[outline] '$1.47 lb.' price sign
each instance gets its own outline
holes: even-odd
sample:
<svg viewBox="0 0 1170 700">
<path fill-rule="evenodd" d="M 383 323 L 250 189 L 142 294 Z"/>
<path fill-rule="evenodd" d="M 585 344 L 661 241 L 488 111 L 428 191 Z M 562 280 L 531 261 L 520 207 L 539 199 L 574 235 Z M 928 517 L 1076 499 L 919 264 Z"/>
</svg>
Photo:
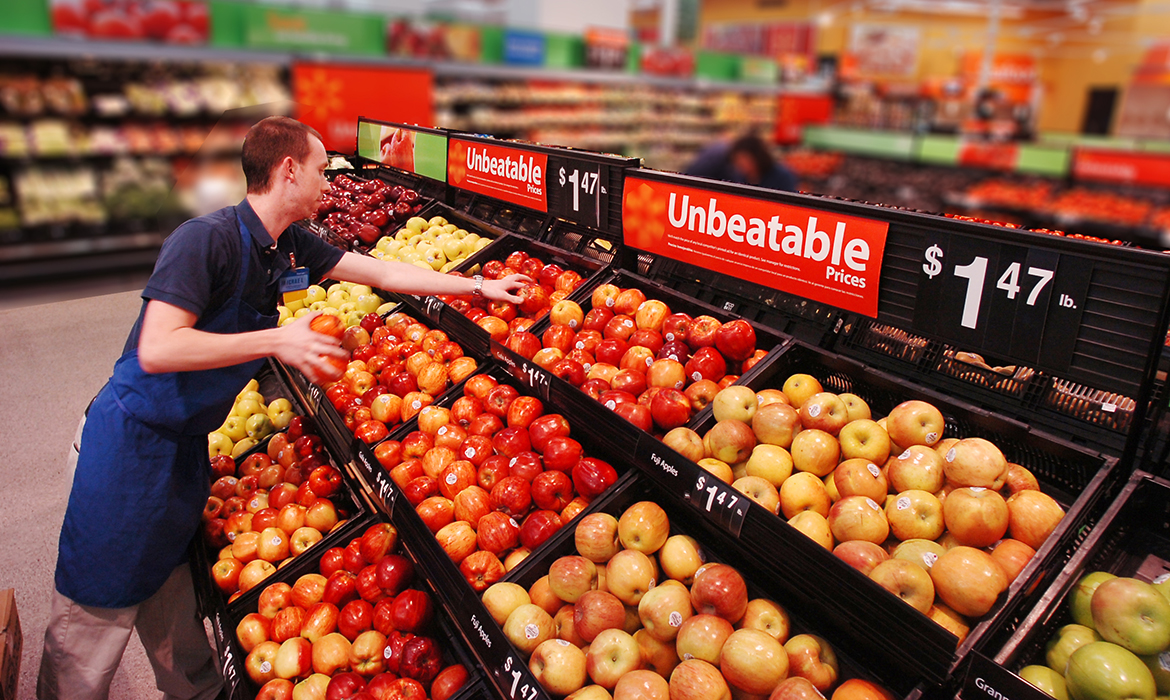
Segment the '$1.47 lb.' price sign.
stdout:
<svg viewBox="0 0 1170 700">
<path fill-rule="evenodd" d="M 595 228 L 605 228 L 606 223 L 604 213 L 608 207 L 608 193 L 606 184 L 609 170 L 608 166 L 569 159 L 558 156 L 549 156 L 549 162 L 548 212 L 563 219 Z"/>
<path fill-rule="evenodd" d="M 981 352 L 1056 369 L 1068 366 L 1094 261 L 1077 255 L 1063 254 L 1055 250 L 1024 246 L 959 235 L 940 233 L 928 236 L 923 254 L 913 326 L 916 331 L 944 339 L 966 351 Z"/>
</svg>

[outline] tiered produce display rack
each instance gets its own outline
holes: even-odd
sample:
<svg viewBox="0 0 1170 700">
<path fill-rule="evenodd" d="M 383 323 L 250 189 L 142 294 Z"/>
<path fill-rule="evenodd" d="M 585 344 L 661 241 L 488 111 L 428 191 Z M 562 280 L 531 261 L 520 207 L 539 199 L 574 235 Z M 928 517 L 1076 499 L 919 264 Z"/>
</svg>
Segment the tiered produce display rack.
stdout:
<svg viewBox="0 0 1170 700">
<path fill-rule="evenodd" d="M 1159 574 L 1144 556 L 1164 550 L 1166 483 L 1140 470 L 1162 468 L 1142 460 L 1159 439 L 1157 365 L 1170 316 L 1170 259 L 1160 254 L 846 201 L 774 192 L 641 169 L 630 159 L 361 119 L 362 129 L 424 133 L 442 140 L 447 169 L 442 180 L 386 165 L 359 139 L 353 170 L 332 175 L 419 191 L 422 217 L 436 217 L 492 241 L 449 269 L 457 273 L 488 272 L 493 262 L 531 257 L 579 275 L 563 296 L 588 313 L 603 288 L 635 289 L 675 311 L 750 325 L 757 354 L 724 372 L 754 392 L 781 388 L 792 374 L 811 374 L 826 391 L 859 395 L 878 419 L 909 399 L 932 403 L 945 419 L 944 438 L 988 437 L 1009 461 L 1025 467 L 1065 514 L 985 614 L 973 617 L 962 639 L 894 595 L 779 516 L 662 442 L 660 426 L 649 432 L 584 391 L 570 366 L 545 369 L 516 339 L 519 326 L 490 335 L 488 325 L 473 322 L 467 300 L 379 293 L 394 304 L 380 310 L 385 323 L 415 323 L 423 332 L 439 332 L 474 361 L 474 373 L 445 381 L 430 405 L 450 409 L 485 385 L 504 385 L 566 419 L 584 454 L 613 466 L 607 488 L 572 511 L 502 578 L 529 589 L 575 549 L 574 528 L 592 513 L 620 515 L 637 502 L 653 501 L 669 516 L 670 533 L 693 536 L 710 559 L 734 566 L 746 580 L 750 597 L 770 598 L 789 613 L 793 632 L 817 634 L 836 650 L 841 676 L 878 683 L 896 697 L 974 697 L 997 692 L 1014 699 L 1040 693 L 1013 674 L 1034 661 L 1059 616 L 1054 610 L 1090 565 L 1150 579 Z M 464 663 L 471 674 L 459 697 L 552 698 L 473 587 L 474 576 L 456 563 L 416 508 L 417 494 L 397 480 L 392 452 L 422 433 L 423 410 L 373 436 L 355 436 L 357 401 L 311 384 L 295 370 L 275 363 L 265 374 L 317 428 L 352 497 L 347 524 L 252 590 L 315 571 L 324 550 L 359 536 L 372 523 L 389 523 L 440 613 L 437 633 L 449 637 L 448 662 Z M 644 235 L 654 222 L 633 202 L 647 192 L 668 193 L 672 227 L 676 193 L 692 195 L 690 217 L 752 205 L 752 216 L 806 217 L 779 232 L 809 233 L 835 226 L 838 267 L 845 229 L 882 232 L 862 258 L 881 262 L 868 276 L 869 292 L 848 297 L 818 293 L 827 285 L 768 286 L 769 276 L 715 272 L 699 257 L 666 255 L 663 238 Z M 258 605 L 255 591 L 230 602 L 206 584 L 201 596 L 216 635 L 231 698 L 253 698 L 258 690 L 244 669 L 235 625 Z M 533 189 L 518 193 L 467 175 L 465 152 L 471 148 L 542 167 Z M 702 436 L 717 422 L 711 406 L 692 412 L 685 425 Z M 312 229 L 343 247 L 374 254 L 380 244 L 347 242 L 320 221 Z M 545 314 L 521 330 L 544 338 L 553 314 Z M 202 545 L 197 560 L 206 566 L 215 553 Z M 718 246 L 731 247 L 732 217 Z M 386 224 L 390 237 L 402 222 Z"/>
</svg>

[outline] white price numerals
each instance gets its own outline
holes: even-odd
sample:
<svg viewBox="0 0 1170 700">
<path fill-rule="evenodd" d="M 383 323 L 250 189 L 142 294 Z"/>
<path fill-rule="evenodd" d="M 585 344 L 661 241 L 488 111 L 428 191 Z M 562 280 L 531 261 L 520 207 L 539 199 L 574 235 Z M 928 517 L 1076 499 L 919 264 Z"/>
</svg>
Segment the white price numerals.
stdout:
<svg viewBox="0 0 1170 700">
<path fill-rule="evenodd" d="M 379 471 L 372 471 L 375 484 L 379 497 L 387 507 L 391 507 L 394 502 L 395 491 L 393 486 L 386 479 L 383 473 Z"/>
<path fill-rule="evenodd" d="M 510 656 L 505 660 L 504 671 L 513 678 L 509 696 L 515 700 L 533 700 L 537 697 L 538 693 L 535 687 L 530 687 L 530 683 L 520 686 L 520 681 L 522 677 L 522 673 L 519 669 L 519 663 L 514 661 L 514 657 Z"/>
<path fill-rule="evenodd" d="M 738 496 L 732 495 L 726 490 L 713 483 L 711 486 L 707 486 L 707 480 L 705 475 L 700 475 L 696 481 L 695 490 L 696 494 L 700 494 L 704 492 L 708 494 L 706 501 L 703 505 L 706 511 L 711 512 L 715 505 L 731 510 L 740 499 Z"/>
<path fill-rule="evenodd" d="M 961 326 L 973 329 L 977 328 L 989 258 L 977 256 L 968 264 L 955 266 L 954 275 L 967 280 L 967 287 L 961 319 Z M 1012 262 L 1004 271 L 996 283 L 996 288 L 1005 291 L 1009 300 L 1014 300 L 1022 290 L 1020 283 L 1022 265 L 1018 262 Z M 1043 290 L 1054 278 L 1054 270 L 1028 266 L 1026 274 L 1037 279 L 1029 292 L 1025 303 L 1029 306 L 1034 306 Z M 942 263 L 943 251 L 936 245 L 932 245 L 925 253 L 924 272 L 932 279 L 942 271 Z"/>
<path fill-rule="evenodd" d="M 584 191 L 591 196 L 595 194 L 598 180 L 598 173 L 594 172 L 582 172 L 576 169 L 572 170 L 571 174 L 566 177 L 566 169 L 561 167 L 559 173 L 559 182 L 562 187 L 568 182 L 572 184 L 573 200 L 573 211 L 580 211 L 580 191 Z"/>
</svg>

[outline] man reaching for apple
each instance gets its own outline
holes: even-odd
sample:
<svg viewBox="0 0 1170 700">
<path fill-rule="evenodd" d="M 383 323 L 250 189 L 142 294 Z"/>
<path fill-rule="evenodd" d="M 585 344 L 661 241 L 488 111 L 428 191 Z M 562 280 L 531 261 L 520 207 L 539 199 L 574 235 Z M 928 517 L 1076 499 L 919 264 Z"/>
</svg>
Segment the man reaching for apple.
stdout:
<svg viewBox="0 0 1170 700">
<path fill-rule="evenodd" d="M 211 480 L 206 435 L 220 425 L 238 392 L 259 369 L 264 358 L 274 355 L 318 382 L 333 372 L 327 358 L 345 358 L 337 340 L 309 329 L 313 313 L 287 326 L 276 328 L 278 295 L 328 277 L 414 294 L 480 294 L 494 300 L 521 301 L 514 293 L 528 280 L 520 275 L 489 281 L 440 274 L 402 263 L 386 262 L 338 250 L 294 224 L 312 215 L 330 185 L 324 174 L 329 161 L 319 133 L 287 117 L 271 117 L 256 124 L 245 137 L 241 158 L 248 194 L 242 203 L 184 223 L 167 239 L 143 295 L 144 304 L 111 377 L 87 410 L 73 484 L 60 538 L 53 599 L 37 690 L 40 700 L 105 698 L 132 631 L 137 628 L 165 698 L 215 698 L 222 684 L 196 605 L 186 552 L 199 527 Z"/>
</svg>

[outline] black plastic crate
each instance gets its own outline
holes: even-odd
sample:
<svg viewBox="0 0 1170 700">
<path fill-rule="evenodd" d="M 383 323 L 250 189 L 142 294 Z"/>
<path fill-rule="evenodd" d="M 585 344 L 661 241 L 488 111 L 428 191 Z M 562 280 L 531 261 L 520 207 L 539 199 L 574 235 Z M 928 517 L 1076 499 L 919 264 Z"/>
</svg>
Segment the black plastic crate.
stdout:
<svg viewBox="0 0 1170 700">
<path fill-rule="evenodd" d="M 837 328 L 842 314 L 835 308 L 774 289 L 714 272 L 680 261 L 661 257 L 654 260 L 646 276 L 680 292 L 747 319 L 773 328 L 815 345 L 822 345 L 830 341 Z"/>
<path fill-rule="evenodd" d="M 952 676 L 971 650 L 991 648 L 1013 630 L 1021 615 L 1039 600 L 1040 591 L 1049 584 L 1072 555 L 1084 537 L 1096 507 L 1114 494 L 1120 477 L 1117 460 L 1032 429 L 1026 425 L 865 366 L 853 360 L 796 341 L 763 361 L 744 382 L 756 390 L 780 386 L 790 374 L 807 373 L 817 378 L 828 392 L 856 394 L 868 403 L 876 417 L 884 415 L 904 400 L 921 399 L 934 404 L 946 417 L 946 437 L 984 437 L 993 441 L 1010 461 L 1030 469 L 1044 490 L 1066 508 L 1066 515 L 1052 535 L 988 614 L 974 623 L 967 638 L 952 651 L 948 672 Z M 914 628 L 934 623 L 890 597 L 876 591 L 872 594 L 900 607 L 902 620 Z M 842 563 L 837 580 L 863 591 L 872 582 Z M 707 412 L 693 426 L 701 436 L 715 421 Z M 774 516 L 774 527 L 783 527 L 781 519 Z M 825 561 L 835 557 L 821 549 Z M 903 644 L 896 638 L 890 644 Z"/>
<path fill-rule="evenodd" d="M 1072 590 L 1084 575 L 1100 570 L 1149 582 L 1170 572 L 1170 482 L 1139 470 L 1133 474 L 1071 559 L 1043 591 L 1039 602 L 1027 613 L 1011 636 L 995 654 L 994 661 L 1013 673 L 1030 664 L 1044 665 L 1045 645 L 1058 629 L 1071 621 L 1067 605 Z"/>
<path fill-rule="evenodd" d="M 598 261 L 605 265 L 613 264 L 622 243 L 620 235 L 606 233 L 557 218 L 540 239 L 545 243 Z"/>
<path fill-rule="evenodd" d="M 743 575 L 748 585 L 748 599 L 767 598 L 779 604 L 788 614 L 791 620 L 790 637 L 800 634 L 813 634 L 827 639 L 835 652 L 840 666 L 839 682 L 849 678 L 861 678 L 882 683 L 900 697 L 910 695 L 918 688 L 919 680 L 911 673 L 887 665 L 878 660 L 873 650 L 882 642 L 842 636 L 818 619 L 818 611 L 786 598 L 772 584 L 770 572 L 760 565 L 760 552 L 752 552 L 750 544 L 728 538 L 726 533 L 710 527 L 705 521 L 693 517 L 689 512 L 661 496 L 660 490 L 641 474 L 636 472 L 623 477 L 614 488 L 589 506 L 585 514 L 604 512 L 619 518 L 626 508 L 640 501 L 652 501 L 664 508 L 670 521 L 670 533 L 692 536 L 699 542 L 705 563 L 720 562 L 730 564 Z M 547 574 L 552 563 L 560 557 L 577 554 L 573 527 L 564 527 L 539 550 L 528 557 L 504 579 L 528 589 L 539 579 Z"/>
<path fill-rule="evenodd" d="M 1000 371 L 977 364 L 956 347 L 867 319 L 855 319 L 846 324 L 834 348 L 837 352 L 964 399 L 983 408 L 1026 422 L 1076 444 L 1118 455 L 1122 455 L 1134 423 L 1136 403 L 1133 398 L 1064 380 L 1026 366 L 1008 365 Z"/>
<path fill-rule="evenodd" d="M 387 472 L 369 450 L 359 449 L 356 465 L 362 476 L 377 491 L 381 510 L 391 513 L 391 520 L 439 593 L 455 627 L 468 643 L 488 676 L 495 683 L 500 696 L 528 700 L 547 698 L 527 669 L 527 663 L 510 651 L 502 631 L 488 616 L 475 592 Z M 582 444 L 586 454 L 607 461 L 621 474 L 630 471 L 629 455 L 604 427 L 573 411 L 573 405 L 556 396 L 538 396 L 544 404 L 545 413 L 560 413 L 570 421 L 571 436 Z M 534 394 L 504 368 L 493 366 L 485 371 L 500 383 L 515 386 L 522 396 Z M 417 418 L 413 418 L 389 439 L 399 438 L 417 428 Z M 582 516 L 578 514 L 572 521 L 563 524 L 559 532 L 571 531 Z M 548 545 L 547 541 L 534 551 L 539 552 Z"/>
<path fill-rule="evenodd" d="M 220 661 L 225 683 L 224 697 L 228 700 L 252 700 L 260 690 L 246 672 L 244 665 L 246 655 L 236 636 L 236 627 L 245 616 L 258 610 L 258 594 L 246 604 L 212 617 L 212 631 L 220 656 Z M 452 698 L 466 700 L 485 696 L 482 677 L 472 657 L 454 632 L 449 622 L 438 610 L 442 602 L 415 554 L 399 532 L 399 542 L 395 551 L 412 559 L 416 563 L 415 577 L 411 587 L 426 591 L 431 596 L 436 612 L 433 628 L 429 635 L 444 644 L 444 665 L 461 664 L 468 670 L 468 681 Z M 281 582 L 291 585 L 304 574 L 319 572 L 319 559 L 326 549 L 321 549 L 295 567 L 287 566 L 256 587 L 261 590 L 272 583 Z M 367 528 L 386 520 L 371 513 L 348 529 L 345 536 L 332 545 L 344 547 L 348 541 L 363 534 Z"/>
</svg>

